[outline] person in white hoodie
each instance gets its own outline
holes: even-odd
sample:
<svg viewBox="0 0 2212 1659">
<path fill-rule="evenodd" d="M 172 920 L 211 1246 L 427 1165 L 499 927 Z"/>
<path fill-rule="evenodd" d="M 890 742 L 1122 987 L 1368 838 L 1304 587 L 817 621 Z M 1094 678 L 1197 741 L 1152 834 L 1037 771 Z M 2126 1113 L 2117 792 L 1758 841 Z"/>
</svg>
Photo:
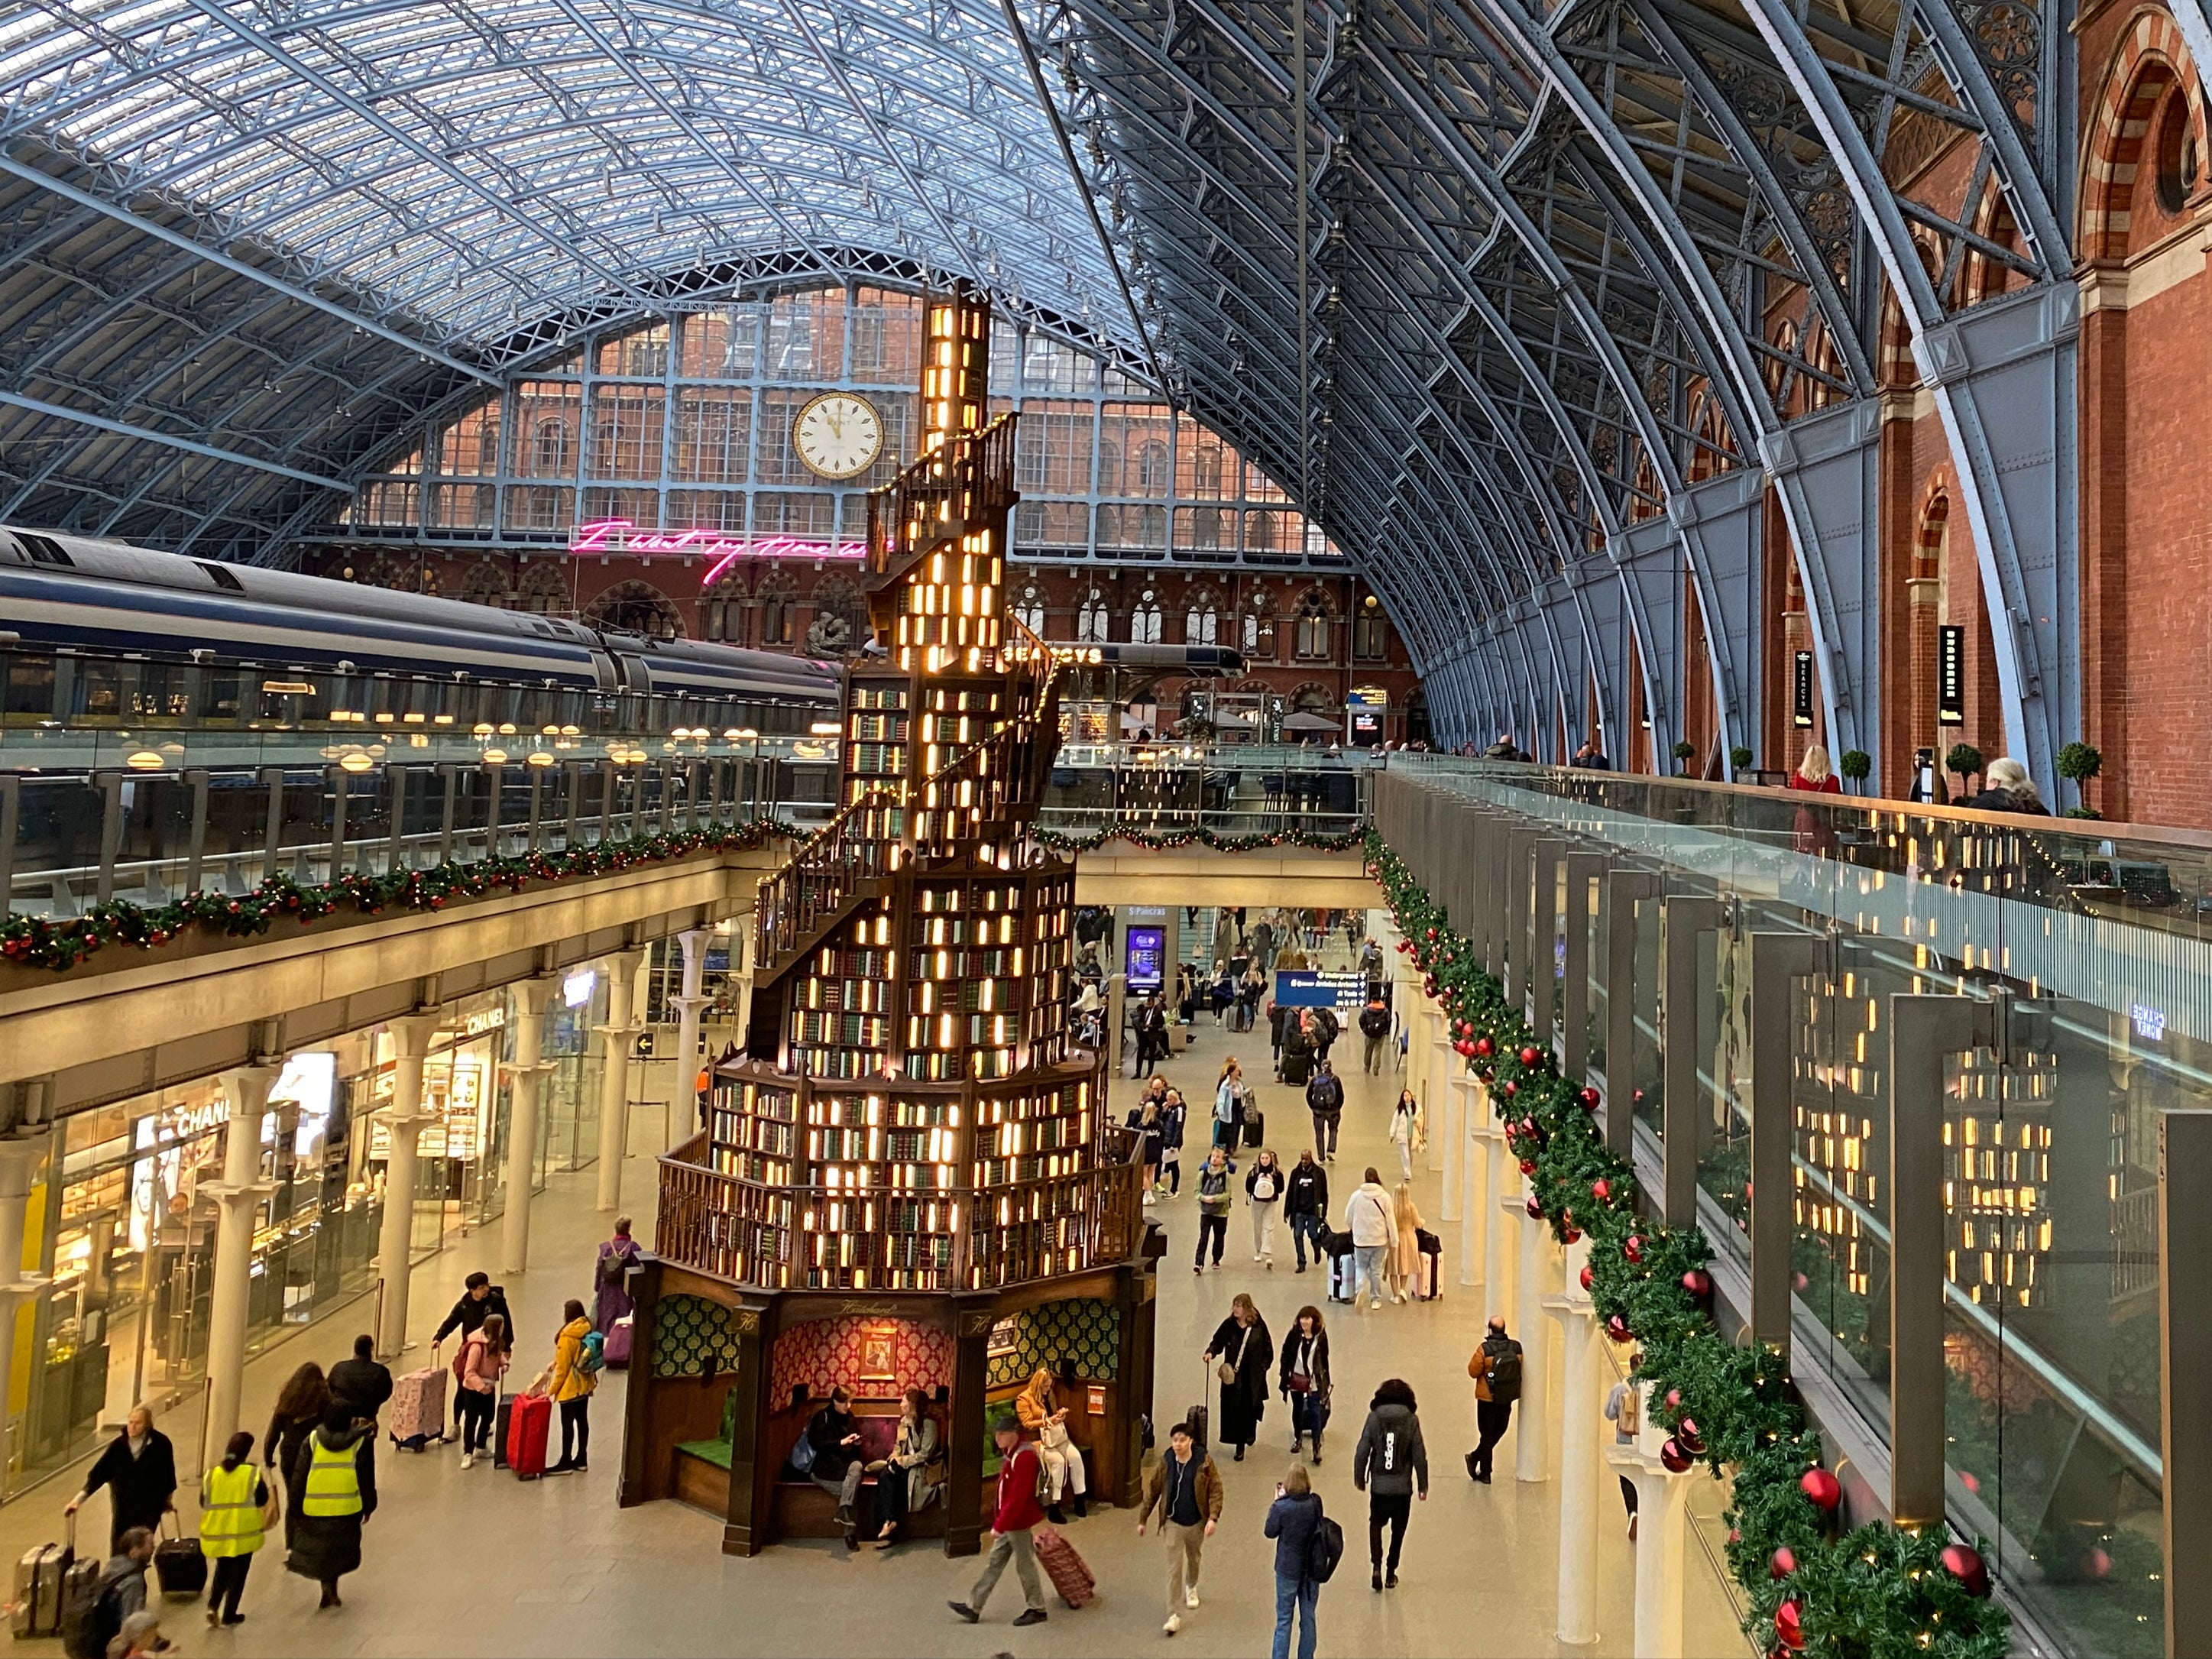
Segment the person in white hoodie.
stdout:
<svg viewBox="0 0 2212 1659">
<path fill-rule="evenodd" d="M 1344 1226 L 1352 1237 L 1355 1257 L 1354 1301 L 1358 1302 L 1361 1281 L 1367 1283 L 1370 1309 L 1379 1309 L 1382 1304 L 1384 1264 L 1395 1237 L 1395 1222 L 1390 1196 L 1382 1184 L 1377 1169 L 1368 1166 L 1363 1183 L 1346 1198 Z"/>
</svg>

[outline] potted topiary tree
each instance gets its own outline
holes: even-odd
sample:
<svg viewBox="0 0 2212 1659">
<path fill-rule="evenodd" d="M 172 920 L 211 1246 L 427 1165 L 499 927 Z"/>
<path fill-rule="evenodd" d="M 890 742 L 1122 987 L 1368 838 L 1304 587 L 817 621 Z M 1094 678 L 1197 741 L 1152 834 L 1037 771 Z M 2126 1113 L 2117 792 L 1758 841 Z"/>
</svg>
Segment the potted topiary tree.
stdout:
<svg viewBox="0 0 2212 1659">
<path fill-rule="evenodd" d="M 1696 746 L 1686 740 L 1681 740 L 1674 744 L 1672 752 L 1680 764 L 1680 775 L 1690 776 L 1689 761 L 1696 755 Z"/>
<path fill-rule="evenodd" d="M 2102 816 L 2087 802 L 2085 784 L 2100 774 L 2101 768 L 2101 752 L 2094 746 L 2078 740 L 2064 745 L 2057 758 L 2056 768 L 2059 775 L 2075 784 L 2078 805 L 2066 810 L 2064 816 L 2094 819 Z"/>
<path fill-rule="evenodd" d="M 1861 784 L 1871 773 L 1872 757 L 1866 750 L 1854 749 L 1846 751 L 1838 758 L 1838 769 L 1841 776 L 1850 785 Z"/>
<path fill-rule="evenodd" d="M 1750 769 L 1754 757 L 1753 750 L 1748 746 L 1737 745 L 1731 748 L 1729 757 L 1734 772 L 1741 774 Z"/>
<path fill-rule="evenodd" d="M 1947 753 L 1944 763 L 1946 770 L 1962 778 L 1977 777 L 1983 772 L 1984 763 L 1984 757 L 1979 749 L 1970 744 L 1961 742 L 1953 746 Z M 1977 792 L 1968 788 L 1965 793 L 1970 794 Z"/>
</svg>

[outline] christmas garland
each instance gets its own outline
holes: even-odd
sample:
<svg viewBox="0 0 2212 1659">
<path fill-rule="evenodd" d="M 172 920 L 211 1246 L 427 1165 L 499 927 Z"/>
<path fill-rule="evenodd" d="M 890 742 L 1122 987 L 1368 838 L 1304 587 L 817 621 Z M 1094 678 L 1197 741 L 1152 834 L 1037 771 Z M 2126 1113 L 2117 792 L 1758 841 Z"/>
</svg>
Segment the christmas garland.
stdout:
<svg viewBox="0 0 2212 1659">
<path fill-rule="evenodd" d="M 1946 1659 L 2000 1659 L 2007 1649 L 2008 1615 L 1992 1599 L 1981 1554 L 1931 1528 L 1917 1532 L 1873 1522 L 1837 1535 L 1841 1485 L 1820 1462 L 1818 1441 L 1795 1398 L 1784 1356 L 1769 1346 L 1738 1346 L 1725 1339 L 1711 1316 L 1710 1248 L 1697 1229 L 1674 1230 L 1637 1212 L 1632 1168 L 1607 1148 L 1595 1118 L 1600 1096 L 1563 1078 L 1498 982 L 1477 966 L 1470 945 L 1378 834 L 1368 836 L 1369 868 L 1385 891 L 1407 953 L 1448 1020 L 1455 1048 L 1483 1079 L 1533 1194 L 1528 1206 L 1565 1244 L 1586 1236 L 1589 1248 L 1582 1280 L 1610 1340 L 1641 1346 L 1638 1376 L 1651 1384 L 1654 1417 L 1671 1431 L 1662 1460 L 1679 1474 L 1702 1461 L 1716 1476 L 1735 1468 L 1727 1557 L 1751 1604 L 1744 1628 L 1777 1656 L 1804 1652 L 1840 1659 L 1897 1659 L 1933 1654 Z"/>
<path fill-rule="evenodd" d="M 477 896 L 501 888 L 518 894 L 531 882 L 556 883 L 714 851 L 748 851 L 801 833 L 780 821 L 759 821 L 735 827 L 672 833 L 551 852 L 538 851 L 381 875 L 348 873 L 324 884 L 302 884 L 279 874 L 242 896 L 198 891 L 157 907 L 112 900 L 67 920 L 11 916 L 0 927 L 0 959 L 28 966 L 65 970 L 108 945 L 155 949 L 194 927 L 232 936 L 261 935 L 286 915 L 305 927 L 345 907 L 368 916 L 391 909 L 442 909 L 451 900 Z"/>
<path fill-rule="evenodd" d="M 1150 831 L 1122 828 L 1106 829 L 1090 837 L 1036 828 L 1032 833 L 1038 844 L 1053 851 L 1093 851 L 1109 841 L 1118 840 L 1147 850 L 1174 850 L 1195 844 L 1226 853 L 1291 846 L 1319 851 L 1342 852 L 1360 845 L 1368 832 L 1361 828 L 1338 834 L 1325 834 L 1297 829 L 1245 836 L 1224 835 L 1203 826 L 1187 830 Z"/>
</svg>

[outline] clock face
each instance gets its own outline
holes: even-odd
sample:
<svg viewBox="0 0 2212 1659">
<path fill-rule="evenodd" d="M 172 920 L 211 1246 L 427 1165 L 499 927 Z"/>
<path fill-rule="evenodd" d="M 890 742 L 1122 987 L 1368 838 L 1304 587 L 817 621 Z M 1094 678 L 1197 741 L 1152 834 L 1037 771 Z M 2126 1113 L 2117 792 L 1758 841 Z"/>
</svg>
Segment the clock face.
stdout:
<svg viewBox="0 0 2212 1659">
<path fill-rule="evenodd" d="M 793 423 L 793 445 L 802 460 L 816 475 L 832 479 L 850 478 L 866 470 L 878 458 L 883 444 L 883 425 L 877 410 L 863 398 L 848 392 L 828 392 L 812 398 L 801 408 Z"/>
</svg>

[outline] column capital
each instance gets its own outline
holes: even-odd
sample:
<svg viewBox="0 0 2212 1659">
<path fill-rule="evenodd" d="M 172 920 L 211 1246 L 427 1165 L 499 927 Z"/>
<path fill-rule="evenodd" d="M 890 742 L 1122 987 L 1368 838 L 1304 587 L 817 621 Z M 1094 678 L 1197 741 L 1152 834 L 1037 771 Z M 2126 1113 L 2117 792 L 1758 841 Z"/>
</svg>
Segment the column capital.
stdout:
<svg viewBox="0 0 2212 1659">
<path fill-rule="evenodd" d="M 41 1157 L 49 1150 L 46 1136 L 27 1136 L 19 1132 L 0 1138 L 0 1198 L 23 1198 L 28 1195 L 30 1174 Z"/>
<path fill-rule="evenodd" d="M 592 1029 L 611 1040 L 632 1041 L 647 1028 L 642 1024 L 635 1021 L 599 1024 Z"/>
<path fill-rule="evenodd" d="M 393 1018 L 386 1023 L 394 1040 L 398 1059 L 420 1060 L 426 1056 L 430 1039 L 442 1023 L 441 1016 L 433 1010 Z"/>
<path fill-rule="evenodd" d="M 611 978 L 625 983 L 632 980 L 643 967 L 647 957 L 647 951 L 643 947 L 611 951 L 601 958 Z"/>
<path fill-rule="evenodd" d="M 282 1072 L 282 1063 L 264 1061 L 231 1069 L 222 1074 L 223 1088 L 232 1101 L 234 1115 L 249 1110 L 257 1115 L 267 1109 L 267 1097 Z"/>
<path fill-rule="evenodd" d="M 559 974 L 526 978 L 511 982 L 507 988 L 518 1003 L 526 1018 L 543 1015 L 548 998 L 565 977 L 565 970 Z"/>
<path fill-rule="evenodd" d="M 714 930 L 709 928 L 701 927 L 684 930 L 675 936 L 684 955 L 688 957 L 704 952 Z"/>
<path fill-rule="evenodd" d="M 195 1188 L 198 1197 L 213 1200 L 226 1206 L 241 1204 L 246 1200 L 258 1201 L 270 1196 L 276 1190 L 277 1183 L 272 1181 L 257 1181 L 234 1184 L 226 1181 L 204 1181 Z"/>
<path fill-rule="evenodd" d="M 678 994 L 667 999 L 682 1012 L 696 1011 L 702 1012 L 714 1005 L 714 998 L 704 994 L 690 995 Z"/>
</svg>

